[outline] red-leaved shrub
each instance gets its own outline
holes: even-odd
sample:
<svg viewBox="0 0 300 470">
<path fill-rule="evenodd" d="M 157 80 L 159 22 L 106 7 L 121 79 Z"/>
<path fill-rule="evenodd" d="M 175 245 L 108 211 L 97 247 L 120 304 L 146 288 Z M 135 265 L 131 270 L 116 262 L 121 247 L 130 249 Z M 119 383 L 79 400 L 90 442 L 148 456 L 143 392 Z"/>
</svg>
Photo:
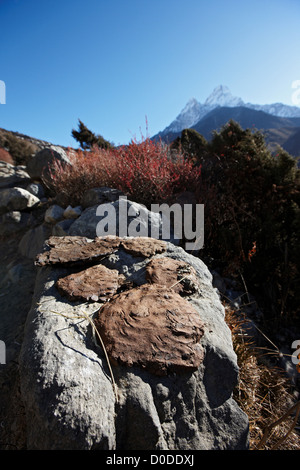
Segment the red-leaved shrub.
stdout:
<svg viewBox="0 0 300 470">
<path fill-rule="evenodd" d="M 90 151 L 80 151 L 70 153 L 71 166 L 63 166 L 56 162 L 51 170 L 51 185 L 54 190 L 65 197 L 66 203 L 73 204 L 79 204 L 84 193 L 88 188 L 106 186 L 121 190 L 132 200 L 148 206 L 153 203 L 157 203 L 166 200 L 173 195 L 186 190 L 192 191 L 197 189 L 200 178 L 200 168 L 195 168 L 192 162 L 185 160 L 180 152 L 171 153 L 169 147 L 159 142 L 155 142 L 147 138 L 139 142 L 132 140 L 129 145 L 110 149 L 94 148 Z"/>
<path fill-rule="evenodd" d="M 0 148 L 0 161 L 3 161 L 10 164 L 14 165 L 14 161 L 12 157 L 8 151 L 3 148 Z"/>
</svg>

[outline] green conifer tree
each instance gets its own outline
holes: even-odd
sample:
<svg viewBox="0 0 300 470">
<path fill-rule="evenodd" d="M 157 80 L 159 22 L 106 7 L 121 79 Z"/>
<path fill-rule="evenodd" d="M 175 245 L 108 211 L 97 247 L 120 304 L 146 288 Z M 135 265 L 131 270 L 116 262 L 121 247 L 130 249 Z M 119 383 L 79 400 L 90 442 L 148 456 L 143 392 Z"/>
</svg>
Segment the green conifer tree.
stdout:
<svg viewBox="0 0 300 470">
<path fill-rule="evenodd" d="M 78 141 L 80 145 L 83 150 L 88 150 L 95 146 L 102 148 L 111 148 L 112 144 L 106 140 L 100 135 L 97 135 L 90 131 L 81 120 L 78 120 L 78 130 L 73 129 L 72 134 L 73 138 Z"/>
</svg>

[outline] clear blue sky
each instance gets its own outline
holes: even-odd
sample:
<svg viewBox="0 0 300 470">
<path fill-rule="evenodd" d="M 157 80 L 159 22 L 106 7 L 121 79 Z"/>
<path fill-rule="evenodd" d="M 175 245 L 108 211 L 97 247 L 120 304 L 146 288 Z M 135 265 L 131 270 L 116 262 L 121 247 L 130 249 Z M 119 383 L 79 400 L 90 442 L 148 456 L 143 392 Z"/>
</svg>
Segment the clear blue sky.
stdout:
<svg viewBox="0 0 300 470">
<path fill-rule="evenodd" d="M 192 96 L 202 103 L 218 84 L 227 85 L 233 94 L 249 102 L 262 104 L 281 102 L 292 105 L 292 82 L 300 79 L 300 0 L 204 0 L 0 0 L 0 79 L 6 84 L 6 104 L 0 104 L 0 127 L 20 132 L 61 145 L 78 146 L 71 135 L 72 128 L 77 128 L 78 119 L 82 120 L 92 131 L 117 144 L 127 143 L 134 136 L 140 137 L 140 128 L 145 135 L 145 115 L 148 119 L 149 134 L 153 135 L 166 127 L 178 114 Z"/>
</svg>

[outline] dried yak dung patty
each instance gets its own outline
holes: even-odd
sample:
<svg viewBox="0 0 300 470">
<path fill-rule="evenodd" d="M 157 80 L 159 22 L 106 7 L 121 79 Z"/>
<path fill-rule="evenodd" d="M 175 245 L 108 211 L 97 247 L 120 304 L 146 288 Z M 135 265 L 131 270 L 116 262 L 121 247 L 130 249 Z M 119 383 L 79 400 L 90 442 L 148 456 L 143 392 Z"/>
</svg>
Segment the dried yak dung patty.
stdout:
<svg viewBox="0 0 300 470">
<path fill-rule="evenodd" d="M 117 270 L 111 270 L 102 265 L 97 265 L 86 269 L 78 273 L 74 273 L 60 279 L 56 282 L 56 286 L 60 293 L 60 294 L 65 296 L 72 301 L 78 300 L 93 301 L 107 301 L 110 297 L 116 293 L 120 285 L 125 281 L 125 277 L 119 274 Z"/>
<path fill-rule="evenodd" d="M 204 333 L 204 326 L 199 314 L 189 302 L 172 290 L 156 284 L 148 285 L 140 286 L 117 295 L 100 309 L 95 324 L 101 336 L 111 361 L 129 366 L 137 365 L 157 375 L 164 375 L 171 371 L 179 372 L 186 370 L 196 370 L 203 360 L 203 349 L 199 342 Z"/>
</svg>

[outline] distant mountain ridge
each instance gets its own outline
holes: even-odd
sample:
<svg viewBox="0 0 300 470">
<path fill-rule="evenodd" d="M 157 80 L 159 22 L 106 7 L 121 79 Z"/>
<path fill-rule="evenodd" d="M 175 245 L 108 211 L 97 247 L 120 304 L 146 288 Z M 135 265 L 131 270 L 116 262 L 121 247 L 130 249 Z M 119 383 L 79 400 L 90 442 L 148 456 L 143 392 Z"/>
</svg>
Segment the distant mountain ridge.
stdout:
<svg viewBox="0 0 300 470">
<path fill-rule="evenodd" d="M 233 96 L 228 87 L 221 85 L 216 87 L 203 104 L 199 102 L 194 98 L 190 99 L 182 110 L 172 123 L 167 127 L 160 134 L 172 132 L 180 132 L 182 129 L 194 126 L 201 119 L 216 108 L 221 107 L 245 107 L 247 108 L 265 112 L 274 116 L 290 118 L 300 117 L 300 107 L 286 105 L 281 103 L 268 104 L 264 105 L 245 103 L 241 98 Z"/>
<path fill-rule="evenodd" d="M 278 137 L 278 144 L 284 148 L 285 141 L 289 141 L 289 146 L 293 151 L 294 156 L 300 155 L 300 107 L 286 105 L 281 103 L 276 103 L 268 105 L 258 105 L 244 102 L 241 98 L 233 96 L 228 87 L 221 85 L 216 87 L 203 104 L 199 103 L 195 98 L 190 99 L 186 105 L 172 123 L 152 138 L 156 140 L 160 139 L 166 142 L 170 142 L 180 135 L 182 130 L 186 128 L 193 128 L 209 140 L 214 130 L 218 130 L 231 119 L 239 123 L 242 128 L 255 128 L 266 132 L 266 141 L 273 149 L 276 145 L 276 140 Z M 284 129 L 279 139 L 280 133 L 277 131 Z"/>
<path fill-rule="evenodd" d="M 211 137 L 211 130 L 218 130 L 227 122 L 232 119 L 240 124 L 242 128 L 253 128 L 266 130 L 273 129 L 289 128 L 292 129 L 300 126 L 300 118 L 285 118 L 272 115 L 263 111 L 259 111 L 242 106 L 237 107 L 220 107 L 216 108 L 205 116 L 192 127 L 208 139 Z"/>
</svg>

